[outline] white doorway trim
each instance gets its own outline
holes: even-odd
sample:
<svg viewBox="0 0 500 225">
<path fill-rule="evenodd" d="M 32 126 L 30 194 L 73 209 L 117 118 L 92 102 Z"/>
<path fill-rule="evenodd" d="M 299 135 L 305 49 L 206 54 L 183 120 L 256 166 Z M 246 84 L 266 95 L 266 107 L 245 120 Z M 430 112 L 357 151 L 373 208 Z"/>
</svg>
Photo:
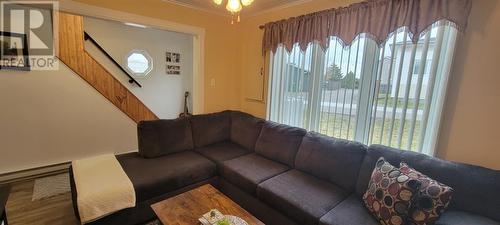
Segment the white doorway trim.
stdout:
<svg viewBox="0 0 500 225">
<path fill-rule="evenodd" d="M 191 93 L 193 106 L 192 113 L 195 114 L 199 114 L 204 113 L 204 59 L 205 37 L 205 29 L 200 27 L 193 26 L 177 23 L 171 21 L 154 18 L 105 8 L 90 5 L 69 0 L 59 0 L 59 7 L 60 11 L 66 12 L 79 15 L 120 22 L 126 22 L 144 25 L 148 27 L 193 35 L 193 88 L 192 86 L 193 93 Z"/>
</svg>

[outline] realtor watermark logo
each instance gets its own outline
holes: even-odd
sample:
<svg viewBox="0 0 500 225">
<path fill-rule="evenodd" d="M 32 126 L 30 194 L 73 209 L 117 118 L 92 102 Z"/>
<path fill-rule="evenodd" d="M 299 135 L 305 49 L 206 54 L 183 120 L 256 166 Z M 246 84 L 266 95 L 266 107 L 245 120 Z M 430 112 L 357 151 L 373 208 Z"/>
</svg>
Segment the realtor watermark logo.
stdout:
<svg viewBox="0 0 500 225">
<path fill-rule="evenodd" d="M 2 1 L 0 9 L 1 11 L 0 43 L 1 41 L 0 64 L 0 69 L 43 70 L 57 70 L 59 65 L 57 57 L 58 44 L 57 40 L 58 30 L 58 2 L 54 1 Z"/>
</svg>

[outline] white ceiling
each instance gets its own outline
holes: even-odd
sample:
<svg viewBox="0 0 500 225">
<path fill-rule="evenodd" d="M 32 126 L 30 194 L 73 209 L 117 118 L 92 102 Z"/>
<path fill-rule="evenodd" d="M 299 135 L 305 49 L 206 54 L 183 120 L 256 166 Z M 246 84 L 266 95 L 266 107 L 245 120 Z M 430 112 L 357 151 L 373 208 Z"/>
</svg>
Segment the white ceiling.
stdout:
<svg viewBox="0 0 500 225">
<path fill-rule="evenodd" d="M 255 0 L 249 7 L 244 7 L 241 13 L 244 16 L 251 16 L 260 13 L 273 10 L 284 8 L 303 3 L 308 2 L 313 0 Z M 223 5 L 218 6 L 211 0 L 163 0 L 163 1 L 195 9 L 209 12 L 214 13 L 221 15 L 225 15 L 229 16 L 230 14 L 225 8 L 225 4 L 228 0 L 224 0 Z"/>
</svg>

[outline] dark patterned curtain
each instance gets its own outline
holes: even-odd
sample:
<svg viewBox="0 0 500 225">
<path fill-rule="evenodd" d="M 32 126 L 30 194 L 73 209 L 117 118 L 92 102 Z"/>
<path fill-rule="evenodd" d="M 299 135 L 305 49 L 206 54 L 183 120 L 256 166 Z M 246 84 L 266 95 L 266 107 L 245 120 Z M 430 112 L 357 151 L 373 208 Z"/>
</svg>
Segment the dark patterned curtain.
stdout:
<svg viewBox="0 0 500 225">
<path fill-rule="evenodd" d="M 345 45 L 349 45 L 361 33 L 367 34 L 379 44 L 383 43 L 391 33 L 402 27 L 407 27 L 413 42 L 418 41 L 421 33 L 437 21 L 444 20 L 450 21 L 460 32 L 465 29 L 472 4 L 472 0 L 371 0 L 336 9 L 331 9 L 275 22 L 266 23 L 264 27 L 265 31 L 263 39 L 263 53 L 270 51 L 276 51 L 278 45 L 283 44 L 289 52 L 296 43 L 304 51 L 310 42 L 317 41 L 325 50 L 328 46 L 330 37 L 334 36 L 339 38 Z"/>
</svg>

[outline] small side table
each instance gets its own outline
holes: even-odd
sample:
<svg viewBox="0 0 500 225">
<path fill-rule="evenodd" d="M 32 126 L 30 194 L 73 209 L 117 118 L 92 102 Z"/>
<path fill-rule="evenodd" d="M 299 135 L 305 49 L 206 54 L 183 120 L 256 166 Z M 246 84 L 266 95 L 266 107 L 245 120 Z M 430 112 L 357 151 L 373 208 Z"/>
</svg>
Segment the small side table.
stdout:
<svg viewBox="0 0 500 225">
<path fill-rule="evenodd" d="M 8 225 L 8 223 L 6 215 L 6 206 L 7 202 L 10 192 L 10 186 L 6 185 L 0 185 L 0 225 Z"/>
</svg>

